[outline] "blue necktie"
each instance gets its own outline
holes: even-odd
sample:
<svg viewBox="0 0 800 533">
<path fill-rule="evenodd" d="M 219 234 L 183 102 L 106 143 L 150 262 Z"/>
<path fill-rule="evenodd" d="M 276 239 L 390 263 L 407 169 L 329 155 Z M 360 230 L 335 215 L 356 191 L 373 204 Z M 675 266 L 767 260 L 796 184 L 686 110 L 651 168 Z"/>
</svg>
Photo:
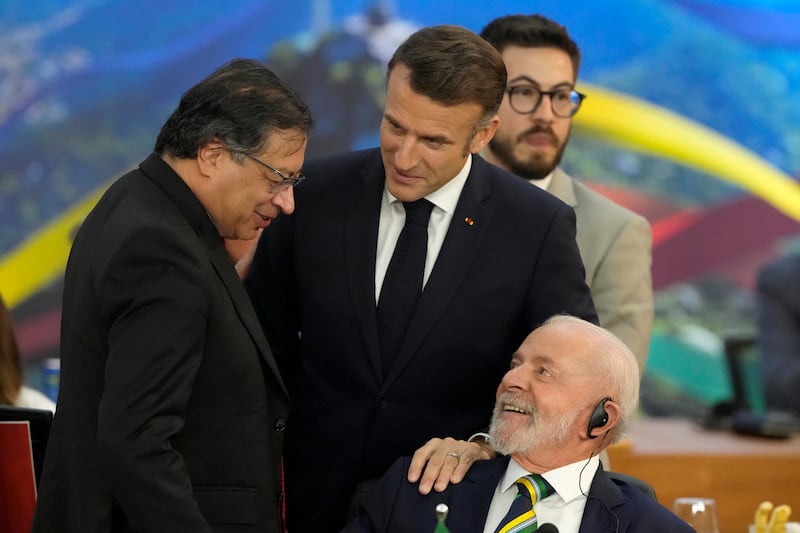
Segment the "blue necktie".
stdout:
<svg viewBox="0 0 800 533">
<path fill-rule="evenodd" d="M 424 268 L 427 251 L 428 221 L 434 204 L 424 198 L 413 202 L 403 202 L 406 214 L 405 224 L 398 239 L 384 279 L 379 298 L 377 312 L 379 338 L 384 374 L 388 373 L 403 339 L 407 327 L 423 287 Z"/>
</svg>

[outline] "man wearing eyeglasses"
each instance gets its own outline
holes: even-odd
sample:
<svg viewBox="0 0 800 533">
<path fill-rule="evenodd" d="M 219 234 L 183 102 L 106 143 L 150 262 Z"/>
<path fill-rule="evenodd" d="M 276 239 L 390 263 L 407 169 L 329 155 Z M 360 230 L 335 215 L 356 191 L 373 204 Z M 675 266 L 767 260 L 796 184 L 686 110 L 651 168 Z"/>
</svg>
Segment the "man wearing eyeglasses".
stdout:
<svg viewBox="0 0 800 533">
<path fill-rule="evenodd" d="M 555 313 L 569 312 L 595 322 L 596 318 L 574 237 L 574 214 L 566 204 L 476 156 L 494 133 L 507 76 L 501 56 L 475 33 L 455 26 L 437 26 L 418 30 L 400 46 L 389 63 L 386 100 L 380 131 L 380 147 L 316 160 L 304 166 L 309 179 L 296 189 L 296 213 L 278 219 L 262 234 L 246 281 L 269 341 L 282 366 L 292 401 L 285 450 L 288 527 L 295 532 L 338 531 L 344 524 L 349 502 L 359 482 L 382 475 L 397 457 L 410 454 L 432 437 L 449 435 L 464 440 L 488 424 L 497 382 L 508 367 L 509 355 L 531 330 Z M 428 465 L 446 464 L 445 476 L 460 464 L 463 470 L 483 452 L 477 443 L 459 444 L 459 451 L 439 447 Z M 419 486 L 428 491 L 432 482 L 427 476 Z"/>
<path fill-rule="evenodd" d="M 138 167 L 115 181 L 90 213 L 76 235 L 65 274 L 61 336 L 61 382 L 57 412 L 49 438 L 32 532 L 37 533 L 205 533 L 220 532 L 279 533 L 281 529 L 281 456 L 288 412 L 288 393 L 253 308 L 223 243 L 223 239 L 253 239 L 278 216 L 294 211 L 293 184 L 298 183 L 312 118 L 307 105 L 261 62 L 241 59 L 230 61 L 188 90 L 162 127 L 152 152 Z"/>
<path fill-rule="evenodd" d="M 574 89 L 581 58 L 579 49 L 564 27 L 540 15 L 513 15 L 495 19 L 484 28 L 481 35 L 500 52 L 508 70 L 507 90 L 499 110 L 500 122 L 496 134 L 482 153 L 487 160 L 539 186 L 573 207 L 577 221 L 577 242 L 586 271 L 586 277 L 601 324 L 619 337 L 635 354 L 642 374 L 647 359 L 654 312 L 651 276 L 651 255 L 652 237 L 649 223 L 642 217 L 622 207 L 570 177 L 559 167 L 569 136 L 573 116 L 578 112 L 585 95 Z"/>
</svg>

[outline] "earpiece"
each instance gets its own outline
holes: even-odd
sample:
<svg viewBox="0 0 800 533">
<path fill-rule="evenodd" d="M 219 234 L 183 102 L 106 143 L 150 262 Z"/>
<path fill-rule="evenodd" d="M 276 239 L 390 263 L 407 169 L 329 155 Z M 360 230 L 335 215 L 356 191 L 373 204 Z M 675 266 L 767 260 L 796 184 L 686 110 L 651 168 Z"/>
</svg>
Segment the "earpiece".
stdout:
<svg viewBox="0 0 800 533">
<path fill-rule="evenodd" d="M 611 397 L 604 397 L 598 404 L 593 411 L 589 419 L 587 430 L 588 435 L 591 440 L 597 437 L 596 435 L 592 435 L 592 430 L 599 427 L 603 427 L 608 421 L 609 416 L 604 406 L 607 402 L 611 400 Z"/>
</svg>

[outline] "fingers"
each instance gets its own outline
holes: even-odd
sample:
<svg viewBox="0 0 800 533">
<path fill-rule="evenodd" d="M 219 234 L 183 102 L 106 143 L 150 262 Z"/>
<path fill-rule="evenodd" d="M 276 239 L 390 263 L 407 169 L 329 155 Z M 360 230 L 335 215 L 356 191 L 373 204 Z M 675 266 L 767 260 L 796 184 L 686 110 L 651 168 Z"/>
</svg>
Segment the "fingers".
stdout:
<svg viewBox="0 0 800 533">
<path fill-rule="evenodd" d="M 415 452 L 408 473 L 409 482 L 415 482 L 419 479 L 419 493 L 428 494 L 433 488 L 438 492 L 444 491 L 450 483 L 458 483 L 462 480 L 473 463 L 477 460 L 489 458 L 478 444 L 449 438 L 442 439 L 432 439 Z"/>
<path fill-rule="evenodd" d="M 418 481 L 425 466 L 434 453 L 442 443 L 442 439 L 433 438 L 415 452 L 412 458 L 407 477 L 409 482 L 414 483 Z"/>
</svg>

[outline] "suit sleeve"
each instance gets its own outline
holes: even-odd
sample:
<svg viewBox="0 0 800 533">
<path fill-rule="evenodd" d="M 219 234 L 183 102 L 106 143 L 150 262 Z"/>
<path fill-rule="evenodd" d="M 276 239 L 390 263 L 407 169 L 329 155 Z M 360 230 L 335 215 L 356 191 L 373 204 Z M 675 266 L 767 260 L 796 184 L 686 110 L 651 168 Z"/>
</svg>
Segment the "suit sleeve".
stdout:
<svg viewBox="0 0 800 533">
<path fill-rule="evenodd" d="M 597 324 L 598 320 L 590 291 L 585 281 L 585 272 L 575 239 L 576 233 L 576 218 L 572 207 L 562 204 L 551 219 L 548 227 L 544 228 L 545 233 L 528 296 L 528 322 L 536 328 L 553 315 L 560 314 L 569 314 Z"/>
<path fill-rule="evenodd" d="M 393 509 L 398 499 L 398 494 L 403 484 L 407 482 L 406 473 L 410 464 L 410 458 L 400 458 L 389 468 L 383 477 L 379 480 L 366 492 L 362 494 L 355 511 L 355 515 L 344 529 L 342 533 L 384 533 L 390 530 L 390 521 Z"/>
<path fill-rule="evenodd" d="M 591 293 L 602 326 L 613 333 L 629 347 L 636 357 L 639 364 L 640 375 L 644 372 L 649 350 L 650 339 L 654 316 L 654 308 L 651 271 L 652 243 L 652 233 L 648 221 L 640 216 L 635 216 L 622 226 L 596 268 L 594 279 L 591 280 Z"/>
<path fill-rule="evenodd" d="M 206 281 L 198 263 L 204 259 L 181 245 L 181 241 L 162 228 L 140 231 L 119 244 L 107 265 L 97 267 L 95 289 L 102 317 L 108 323 L 108 356 L 105 366 L 105 382 L 99 408 L 97 438 L 100 463 L 110 480 L 112 493 L 135 529 L 144 532 L 211 532 L 193 497 L 191 483 L 183 457 L 172 447 L 170 441 L 184 427 L 186 407 L 203 354 L 208 308 L 204 288 Z"/>
</svg>

